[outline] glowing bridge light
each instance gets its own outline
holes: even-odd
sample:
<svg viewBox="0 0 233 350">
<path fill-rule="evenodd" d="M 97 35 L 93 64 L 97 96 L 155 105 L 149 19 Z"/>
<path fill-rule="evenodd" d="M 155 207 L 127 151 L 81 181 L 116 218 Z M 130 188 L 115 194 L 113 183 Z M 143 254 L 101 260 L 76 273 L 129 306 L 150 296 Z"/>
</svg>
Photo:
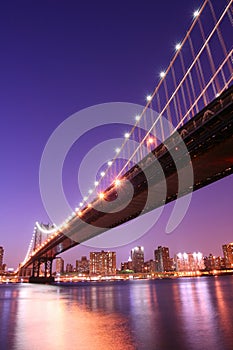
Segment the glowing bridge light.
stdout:
<svg viewBox="0 0 233 350">
<path fill-rule="evenodd" d="M 112 161 L 108 161 L 107 165 L 108 163 L 108 166 L 110 166 L 114 163 Z"/>
<path fill-rule="evenodd" d="M 88 208 L 92 208 L 92 204 L 89 203 L 88 206 Z"/>
<path fill-rule="evenodd" d="M 99 185 L 99 182 L 97 181 L 94 182 L 95 187 Z"/>
<path fill-rule="evenodd" d="M 149 103 L 152 99 L 152 96 L 151 95 L 147 95 L 146 99 Z"/>
<path fill-rule="evenodd" d="M 175 50 L 177 51 L 181 49 L 181 43 L 177 43 L 175 46 Z"/>
<path fill-rule="evenodd" d="M 105 176 L 105 172 L 103 171 L 100 173 L 101 177 L 104 177 Z"/>
<path fill-rule="evenodd" d="M 155 141 L 156 140 L 152 137 L 149 137 L 147 140 L 147 144 L 153 144 Z"/>
<path fill-rule="evenodd" d="M 79 204 L 81 208 L 83 206 L 83 202 L 81 202 Z"/>
<path fill-rule="evenodd" d="M 140 115 L 136 115 L 135 118 L 136 121 L 139 121 L 140 119 Z"/>
<path fill-rule="evenodd" d="M 195 10 L 193 14 L 194 19 L 195 18 L 199 16 L 199 10 Z"/>
<path fill-rule="evenodd" d="M 120 179 L 116 179 L 115 182 L 114 182 L 116 187 L 119 187 L 121 184 L 121 180 Z"/>
<path fill-rule="evenodd" d="M 88 193 L 91 194 L 93 193 L 93 190 L 91 189 L 89 189 Z"/>
<path fill-rule="evenodd" d="M 117 153 L 121 152 L 120 151 L 120 148 L 116 148 L 115 151 Z"/>
<path fill-rule="evenodd" d="M 85 201 L 87 201 L 88 197 L 86 196 L 82 199 Z"/>
<path fill-rule="evenodd" d="M 99 197 L 100 199 L 104 199 L 104 197 L 105 197 L 103 192 L 101 192 L 100 194 L 99 192 Z"/>
<path fill-rule="evenodd" d="M 124 136 L 127 140 L 130 136 L 130 132 L 129 134 L 128 132 L 124 134 Z"/>
<path fill-rule="evenodd" d="M 161 71 L 160 74 L 160 78 L 164 78 L 166 74 L 165 71 Z"/>
</svg>

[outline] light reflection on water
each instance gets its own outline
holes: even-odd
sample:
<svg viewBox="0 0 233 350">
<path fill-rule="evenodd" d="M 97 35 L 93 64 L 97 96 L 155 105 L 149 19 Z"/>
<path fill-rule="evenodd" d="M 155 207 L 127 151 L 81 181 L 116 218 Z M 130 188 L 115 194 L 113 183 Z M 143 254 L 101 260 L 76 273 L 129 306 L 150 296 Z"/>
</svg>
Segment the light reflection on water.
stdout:
<svg viewBox="0 0 233 350">
<path fill-rule="evenodd" d="M 213 278 L 193 278 L 170 280 L 140 281 L 79 284 L 75 286 L 19 285 L 0 285 L 0 349 L 33 350 L 41 349 L 46 350 L 93 349 L 109 350 L 113 349 L 126 350 L 136 349 L 143 350 L 190 350 L 233 350 L 233 276 Z"/>
</svg>

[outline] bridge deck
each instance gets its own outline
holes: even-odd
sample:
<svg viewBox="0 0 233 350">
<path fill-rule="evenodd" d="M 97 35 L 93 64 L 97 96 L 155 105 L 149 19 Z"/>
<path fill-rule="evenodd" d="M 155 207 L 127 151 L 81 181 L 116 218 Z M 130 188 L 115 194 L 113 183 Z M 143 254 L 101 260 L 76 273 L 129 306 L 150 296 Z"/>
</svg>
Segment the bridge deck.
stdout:
<svg viewBox="0 0 233 350">
<path fill-rule="evenodd" d="M 233 86 L 226 91 L 193 118 L 178 130 L 187 148 L 185 152 L 179 140 L 177 141 L 175 135 L 171 135 L 163 144 L 159 145 L 152 153 L 157 158 L 154 162 L 150 154 L 124 175 L 123 179 L 129 180 L 134 188 L 134 196 L 128 205 L 124 207 L 128 199 L 123 185 L 119 188 L 109 187 L 105 192 L 105 204 L 109 209 L 117 211 L 109 213 L 103 212 L 103 200 L 95 199 L 96 209 L 86 207 L 81 218 L 77 216 L 71 219 L 67 228 L 53 238 L 33 256 L 27 261 L 24 267 L 30 266 L 35 261 L 41 257 L 48 257 L 52 258 L 86 240 L 111 228 L 133 219 L 140 214 L 150 211 L 177 198 L 178 188 L 178 181 L 177 166 L 181 169 L 179 174 L 184 182 L 181 196 L 198 189 L 231 174 L 233 169 Z M 194 176 L 193 186 L 185 185 L 185 171 L 191 159 Z M 113 200 L 118 196 L 117 191 L 119 191 L 125 200 L 118 202 Z M 151 199 L 147 202 L 148 194 L 148 173 L 150 180 L 149 190 Z M 154 163 L 158 161 L 162 169 L 157 168 L 155 173 Z M 163 192 L 164 180 L 167 190 L 166 199 Z M 177 150 L 177 155 L 175 161 L 173 155 Z M 90 229 L 95 226 L 95 230 Z M 147 175 L 146 180 L 144 171 Z"/>
</svg>

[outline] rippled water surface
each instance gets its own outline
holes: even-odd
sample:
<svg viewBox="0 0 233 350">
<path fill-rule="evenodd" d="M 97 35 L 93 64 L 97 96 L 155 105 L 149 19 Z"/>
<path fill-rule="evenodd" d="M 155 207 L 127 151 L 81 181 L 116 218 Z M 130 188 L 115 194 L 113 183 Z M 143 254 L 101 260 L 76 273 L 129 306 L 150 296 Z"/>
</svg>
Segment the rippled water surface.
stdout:
<svg viewBox="0 0 233 350">
<path fill-rule="evenodd" d="M 169 280 L 110 282 L 82 283 L 70 286 L 30 285 L 32 284 L 0 285 L 0 350 L 12 349 L 23 350 L 62 350 L 77 349 L 98 350 L 113 349 L 178 350 L 233 350 L 233 276 L 217 277 L 188 278 Z"/>
</svg>

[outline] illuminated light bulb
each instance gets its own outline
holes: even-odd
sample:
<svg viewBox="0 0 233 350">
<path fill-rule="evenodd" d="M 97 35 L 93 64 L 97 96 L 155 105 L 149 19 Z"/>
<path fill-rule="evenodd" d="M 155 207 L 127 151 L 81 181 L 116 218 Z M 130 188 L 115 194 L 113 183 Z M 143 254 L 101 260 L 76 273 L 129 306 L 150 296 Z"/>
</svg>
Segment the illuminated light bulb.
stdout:
<svg viewBox="0 0 233 350">
<path fill-rule="evenodd" d="M 89 198 L 86 196 L 83 198 L 84 200 L 85 201 Z"/>
<path fill-rule="evenodd" d="M 151 137 L 149 137 L 147 141 L 148 144 L 150 144 L 154 143 L 154 139 Z"/>
<path fill-rule="evenodd" d="M 97 181 L 95 181 L 94 184 L 96 186 L 98 186 L 99 182 Z"/>
<path fill-rule="evenodd" d="M 166 77 L 164 76 L 166 75 L 165 71 L 161 71 L 163 72 L 160 72 L 160 78 Z"/>
<path fill-rule="evenodd" d="M 117 153 L 121 152 L 120 151 L 120 148 L 116 148 L 115 151 Z"/>
<path fill-rule="evenodd" d="M 81 202 L 79 203 L 80 207 L 83 206 L 83 202 Z"/>
<path fill-rule="evenodd" d="M 140 119 L 140 115 L 136 115 L 135 118 L 136 121 L 139 121 Z"/>
<path fill-rule="evenodd" d="M 105 172 L 103 171 L 100 173 L 101 177 L 104 177 L 105 176 Z"/>
<path fill-rule="evenodd" d="M 108 166 L 110 166 L 114 163 L 112 161 L 108 161 L 107 165 L 108 163 Z"/>
<path fill-rule="evenodd" d="M 100 194 L 99 192 L 99 197 L 100 199 L 104 199 L 104 193 L 102 191 Z"/>
<path fill-rule="evenodd" d="M 90 194 L 94 193 L 93 192 L 93 190 L 91 189 L 87 192 Z"/>
<path fill-rule="evenodd" d="M 119 179 L 116 179 L 115 182 L 115 184 L 117 187 L 120 186 L 121 182 Z"/>
<path fill-rule="evenodd" d="M 88 208 L 92 208 L 92 206 L 89 202 L 88 207 Z"/>
<path fill-rule="evenodd" d="M 75 211 L 78 212 L 79 210 L 78 206 L 76 209 L 75 207 Z"/>
<path fill-rule="evenodd" d="M 175 49 L 176 51 L 180 50 L 181 46 L 181 43 L 177 43 L 175 47 Z"/>
<path fill-rule="evenodd" d="M 128 132 L 124 134 L 125 139 L 126 138 L 129 138 L 130 136 L 130 132 L 129 134 Z"/>
<path fill-rule="evenodd" d="M 152 99 L 152 96 L 151 95 L 147 95 L 146 99 L 149 103 Z"/>
<path fill-rule="evenodd" d="M 199 13 L 199 10 L 195 10 L 197 11 L 194 11 L 193 16 L 194 18 L 198 17 Z"/>
<path fill-rule="evenodd" d="M 80 217 L 82 216 L 82 212 L 80 210 L 78 213 L 79 218 Z"/>
</svg>

